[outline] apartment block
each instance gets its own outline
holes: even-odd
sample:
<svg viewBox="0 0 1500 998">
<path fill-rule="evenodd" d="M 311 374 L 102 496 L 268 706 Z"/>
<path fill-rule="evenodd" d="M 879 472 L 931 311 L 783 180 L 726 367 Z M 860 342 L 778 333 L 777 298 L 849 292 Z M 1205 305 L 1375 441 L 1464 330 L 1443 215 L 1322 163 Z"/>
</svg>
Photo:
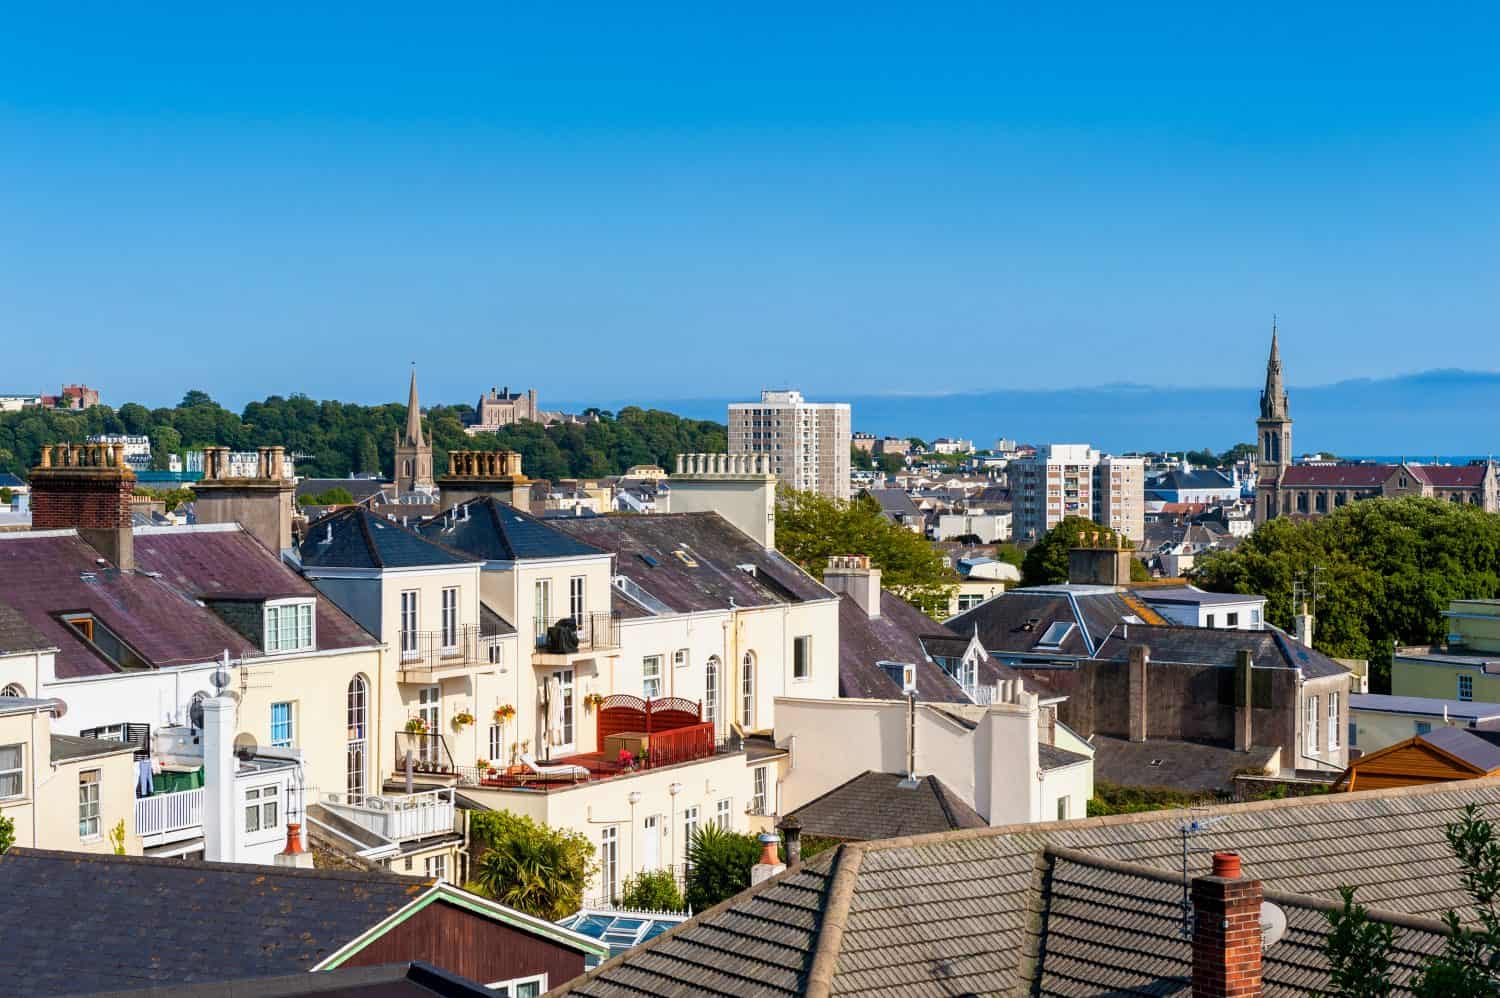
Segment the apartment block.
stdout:
<svg viewBox="0 0 1500 998">
<path fill-rule="evenodd" d="M 1015 539 L 1023 541 L 1037 540 L 1068 515 L 1089 518 L 1139 543 L 1144 539 L 1144 461 L 1139 458 L 1124 458 L 1103 454 L 1086 444 L 1052 444 L 1038 451 L 1033 457 L 1015 460 L 1011 466 Z"/>
<path fill-rule="evenodd" d="M 728 448 L 731 455 L 765 454 L 771 458 L 771 469 L 778 479 L 792 488 L 840 499 L 850 498 L 851 407 L 846 403 L 809 403 L 795 390 L 764 390 L 759 402 L 730 404 L 728 412 Z"/>
</svg>

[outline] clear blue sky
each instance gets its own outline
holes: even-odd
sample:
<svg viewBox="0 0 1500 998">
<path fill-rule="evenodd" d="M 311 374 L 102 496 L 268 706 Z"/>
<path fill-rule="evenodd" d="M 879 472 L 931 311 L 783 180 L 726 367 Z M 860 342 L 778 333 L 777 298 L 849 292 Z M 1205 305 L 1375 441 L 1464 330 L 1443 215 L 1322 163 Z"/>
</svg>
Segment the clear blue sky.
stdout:
<svg viewBox="0 0 1500 998">
<path fill-rule="evenodd" d="M 17 5 L 0 33 L 0 390 L 53 390 L 63 379 L 102 384 L 108 399 L 168 402 L 196 386 L 233 405 L 274 392 L 374 401 L 401 398 L 408 361 L 418 359 L 425 400 L 470 400 L 491 383 L 539 386 L 546 401 L 753 394 L 762 384 L 793 383 L 816 395 L 1061 386 L 1092 382 L 1256 384 L 1273 310 L 1280 314 L 1292 385 L 1444 367 L 1500 369 L 1500 26 L 1495 5 L 1120 5 L 1000 4 L 770 5 L 493 4 L 454 14 L 447 5 L 353 5 L 317 13 L 267 3 L 230 15 L 211 4 L 39 12 L 56 5 Z"/>
</svg>

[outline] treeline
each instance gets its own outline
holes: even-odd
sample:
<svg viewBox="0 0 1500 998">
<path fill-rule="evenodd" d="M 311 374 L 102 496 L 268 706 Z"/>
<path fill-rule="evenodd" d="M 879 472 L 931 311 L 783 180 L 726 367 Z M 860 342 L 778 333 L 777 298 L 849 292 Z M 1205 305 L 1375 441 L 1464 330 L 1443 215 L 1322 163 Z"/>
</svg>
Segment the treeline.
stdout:
<svg viewBox="0 0 1500 998">
<path fill-rule="evenodd" d="M 223 408 L 202 391 L 189 391 L 176 407 L 151 409 L 129 402 L 116 409 L 101 405 L 81 412 L 35 409 L 0 414 L 0 469 L 23 476 L 38 463 L 42 445 L 66 442 L 78 443 L 95 434 L 120 433 L 150 437 L 154 468 L 166 469 L 169 455 L 212 445 L 244 450 L 280 444 L 297 457 L 299 475 L 340 478 L 356 472 L 392 473 L 395 434 L 405 426 L 406 406 L 397 403 L 369 406 L 333 401 L 316 401 L 303 395 L 275 396 L 248 404 L 240 415 Z M 472 437 L 464 433 L 464 419 L 474 412 L 469 405 L 431 407 L 423 420 L 433 442 L 435 471 L 445 469 L 450 449 L 513 450 L 521 452 L 527 475 L 550 479 L 618 474 L 635 464 L 659 464 L 671 472 L 677 452 L 723 452 L 727 446 L 726 426 L 712 421 L 685 419 L 668 412 L 627 407 L 617 412 L 589 410 L 600 418 L 594 422 L 543 427 L 530 421 Z"/>
<path fill-rule="evenodd" d="M 1424 645 L 1443 642 L 1447 631 L 1444 614 L 1453 598 L 1493 598 L 1500 594 L 1500 517 L 1474 506 L 1421 498 L 1362 500 L 1315 520 L 1272 519 L 1230 552 L 1214 552 L 1201 559 L 1191 578 L 1206 590 L 1266 595 L 1269 621 L 1291 631 L 1294 582 L 1317 590 L 1314 646 L 1330 656 L 1370 660 L 1372 667 L 1372 692 L 1388 692 L 1392 645 Z"/>
</svg>

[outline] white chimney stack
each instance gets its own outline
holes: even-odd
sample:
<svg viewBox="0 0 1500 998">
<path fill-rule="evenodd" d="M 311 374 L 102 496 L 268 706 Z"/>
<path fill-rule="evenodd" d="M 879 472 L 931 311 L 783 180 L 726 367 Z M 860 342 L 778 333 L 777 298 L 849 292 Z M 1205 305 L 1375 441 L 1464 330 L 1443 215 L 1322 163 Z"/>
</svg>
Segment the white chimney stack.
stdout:
<svg viewBox="0 0 1500 998">
<path fill-rule="evenodd" d="M 238 841 L 234 775 L 237 768 L 233 747 L 236 703 L 228 696 L 216 696 L 202 701 L 202 737 L 204 768 L 204 857 L 206 861 L 236 862 Z"/>
<path fill-rule="evenodd" d="M 823 576 L 823 584 L 834 593 L 849 595 L 868 617 L 873 619 L 881 617 L 881 570 L 871 567 L 868 556 L 861 555 L 831 556 Z"/>
</svg>

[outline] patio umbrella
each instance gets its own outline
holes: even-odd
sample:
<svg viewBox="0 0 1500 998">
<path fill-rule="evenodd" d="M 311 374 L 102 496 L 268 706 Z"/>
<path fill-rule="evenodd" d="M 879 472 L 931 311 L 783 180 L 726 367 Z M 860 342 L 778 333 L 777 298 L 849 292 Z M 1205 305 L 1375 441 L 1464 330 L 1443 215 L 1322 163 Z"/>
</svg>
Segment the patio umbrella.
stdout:
<svg viewBox="0 0 1500 998">
<path fill-rule="evenodd" d="M 561 685 L 557 677 L 552 677 L 547 680 L 546 686 L 547 700 L 547 709 L 546 713 L 547 723 L 546 742 L 549 747 L 561 745 L 563 741 L 563 710 Z"/>
</svg>

